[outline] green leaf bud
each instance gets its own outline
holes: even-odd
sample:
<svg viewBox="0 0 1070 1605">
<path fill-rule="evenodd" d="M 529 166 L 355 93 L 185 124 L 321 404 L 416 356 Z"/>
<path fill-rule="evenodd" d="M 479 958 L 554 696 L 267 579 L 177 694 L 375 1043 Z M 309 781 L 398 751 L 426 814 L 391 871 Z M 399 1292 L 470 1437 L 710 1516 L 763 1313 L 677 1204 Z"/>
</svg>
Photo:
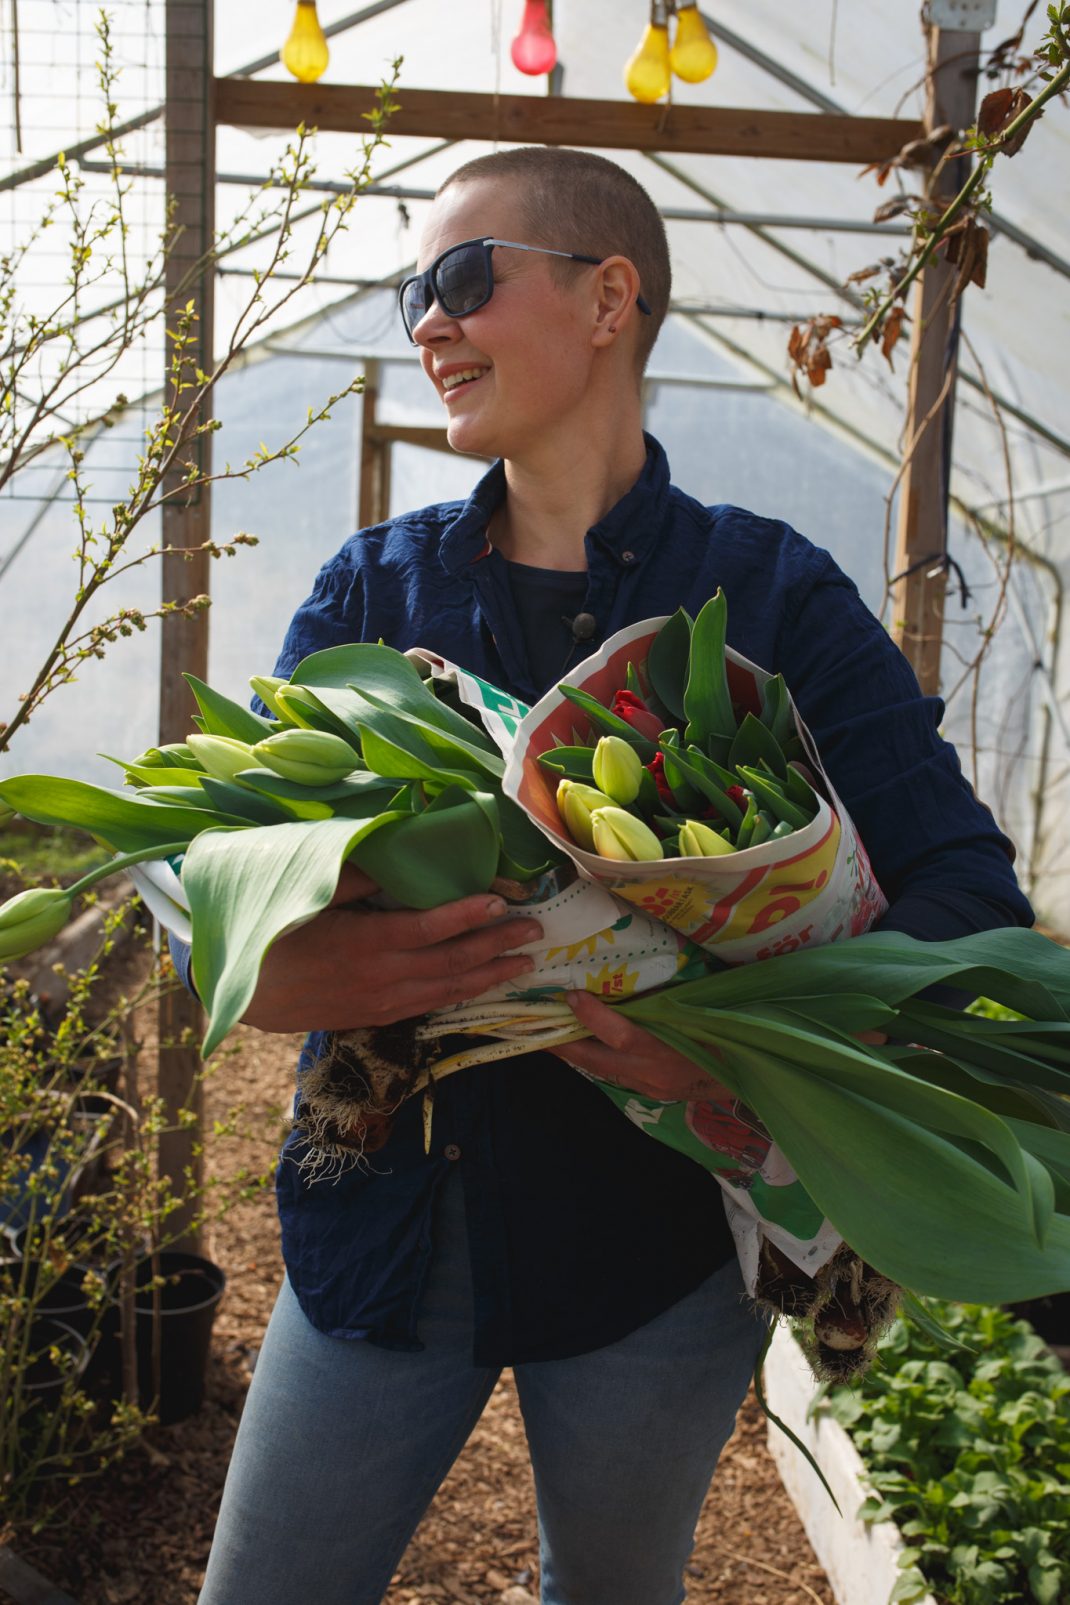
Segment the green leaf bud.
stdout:
<svg viewBox="0 0 1070 1605">
<path fill-rule="evenodd" d="M 0 907 L 0 960 L 18 959 L 51 941 L 69 920 L 72 910 L 72 897 L 63 888 L 31 888 L 18 893 Z"/>
<path fill-rule="evenodd" d="M 622 808 L 611 806 L 594 810 L 591 816 L 595 851 L 603 858 L 635 862 L 657 860 L 664 856 L 661 842 L 654 833 L 644 822 Z"/>
<path fill-rule="evenodd" d="M 289 729 L 275 733 L 252 748 L 253 760 L 288 780 L 310 786 L 332 785 L 348 776 L 359 766 L 359 758 L 353 747 L 341 737 L 326 732 L 304 729 Z"/>
<path fill-rule="evenodd" d="M 635 801 L 639 794 L 643 773 L 643 765 L 634 747 L 622 738 L 610 735 L 600 737 L 594 750 L 592 766 L 595 783 L 615 804 L 626 806 Z"/>
</svg>

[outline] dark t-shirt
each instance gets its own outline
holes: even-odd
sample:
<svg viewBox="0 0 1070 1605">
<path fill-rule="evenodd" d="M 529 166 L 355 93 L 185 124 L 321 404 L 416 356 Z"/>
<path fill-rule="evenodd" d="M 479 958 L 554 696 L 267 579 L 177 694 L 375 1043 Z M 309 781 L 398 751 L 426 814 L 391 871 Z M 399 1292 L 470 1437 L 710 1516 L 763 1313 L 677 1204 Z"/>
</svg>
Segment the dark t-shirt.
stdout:
<svg viewBox="0 0 1070 1605">
<path fill-rule="evenodd" d="M 507 576 L 528 661 L 536 684 L 549 686 L 557 683 L 574 657 L 575 641 L 571 626 L 573 618 L 582 610 L 587 588 L 588 572 L 550 570 L 510 561 L 507 565 Z"/>
</svg>

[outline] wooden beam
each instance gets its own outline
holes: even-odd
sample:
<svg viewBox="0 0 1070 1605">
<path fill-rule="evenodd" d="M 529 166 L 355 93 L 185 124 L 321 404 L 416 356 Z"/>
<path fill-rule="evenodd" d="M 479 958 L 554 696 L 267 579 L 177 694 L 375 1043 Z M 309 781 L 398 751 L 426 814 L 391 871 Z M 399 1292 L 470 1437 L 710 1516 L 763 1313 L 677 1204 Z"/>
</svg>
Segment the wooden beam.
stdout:
<svg viewBox="0 0 1070 1605">
<path fill-rule="evenodd" d="M 899 486 L 897 538 L 893 574 L 899 576 L 891 594 L 893 636 L 914 667 L 923 691 L 930 696 L 938 693 L 947 569 L 946 560 L 951 447 L 958 348 L 958 305 L 950 295 L 958 271 L 939 253 L 918 278 L 912 308 L 912 343 L 905 439 L 908 461 Z M 959 131 L 974 122 L 980 33 L 929 29 L 926 124 L 931 129 L 947 124 Z M 968 170 L 966 158 L 946 165 L 929 191 L 942 209 L 963 184 Z"/>
<path fill-rule="evenodd" d="M 839 162 L 854 165 L 882 162 L 922 133 L 922 125 L 912 120 L 693 105 L 645 106 L 627 101 L 403 89 L 398 94 L 399 108 L 390 121 L 390 135 L 705 154 Z M 292 83 L 225 78 L 215 81 L 216 122 L 253 128 L 294 129 L 300 121 L 324 131 L 367 132 L 366 114 L 375 106 L 375 90 L 370 86 Z"/>
<path fill-rule="evenodd" d="M 186 277 L 204 258 L 214 239 L 215 125 L 212 97 L 213 0 L 166 0 L 166 193 L 177 205 L 175 221 L 182 231 L 167 263 L 165 287 L 169 306 L 194 298 L 199 320 L 199 348 L 190 360 L 210 372 L 213 346 L 213 274 L 210 268 L 186 288 Z M 173 1128 L 179 1109 L 193 1109 L 197 1125 L 165 1131 L 159 1141 L 159 1170 L 180 1194 L 189 1174 L 197 1191 L 203 1176 L 203 1160 L 197 1152 L 204 1104 L 199 1076 L 202 1064 L 197 1046 L 204 1028 L 198 1002 L 182 988 L 160 1000 L 157 1086 Z M 159 721 L 160 743 L 180 742 L 188 735 L 195 706 L 182 672 L 207 677 L 208 630 L 207 611 L 188 617 L 173 613 L 162 620 Z M 162 513 L 162 586 L 164 599 L 184 602 L 209 591 L 209 557 L 205 551 L 188 558 L 171 549 L 198 547 L 210 537 L 210 492 L 205 484 L 189 495 L 165 502 Z M 201 1233 L 191 1225 L 195 1207 L 191 1201 L 170 1222 L 179 1233 L 179 1246 L 196 1252 Z M 201 473 L 211 472 L 211 436 L 206 434 L 197 443 Z M 170 392 L 171 343 L 166 341 L 165 394 Z"/>
</svg>

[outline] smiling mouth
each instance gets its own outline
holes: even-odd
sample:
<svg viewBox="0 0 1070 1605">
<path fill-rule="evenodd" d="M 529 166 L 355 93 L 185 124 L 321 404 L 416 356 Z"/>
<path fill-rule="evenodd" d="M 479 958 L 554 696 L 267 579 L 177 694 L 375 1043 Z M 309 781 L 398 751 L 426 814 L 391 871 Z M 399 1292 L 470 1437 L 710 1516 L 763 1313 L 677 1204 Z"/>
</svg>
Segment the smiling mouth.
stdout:
<svg viewBox="0 0 1070 1605">
<path fill-rule="evenodd" d="M 445 393 L 449 393 L 478 380 L 490 371 L 488 366 L 464 370 L 460 370 L 442 378 L 441 383 Z"/>
</svg>

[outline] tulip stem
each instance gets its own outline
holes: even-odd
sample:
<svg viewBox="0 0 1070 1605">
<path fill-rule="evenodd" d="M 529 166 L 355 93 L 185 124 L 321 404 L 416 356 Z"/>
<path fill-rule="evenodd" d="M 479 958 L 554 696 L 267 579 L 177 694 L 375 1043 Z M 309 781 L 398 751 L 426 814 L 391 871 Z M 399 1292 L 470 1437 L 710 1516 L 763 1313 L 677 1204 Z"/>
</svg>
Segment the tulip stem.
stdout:
<svg viewBox="0 0 1070 1605">
<path fill-rule="evenodd" d="M 117 872 L 140 862 L 155 859 L 164 859 L 187 850 L 189 845 L 188 838 L 177 842 L 157 845 L 115 856 L 106 863 L 89 872 L 67 890 L 71 898 L 82 894 L 98 882 Z"/>
</svg>

